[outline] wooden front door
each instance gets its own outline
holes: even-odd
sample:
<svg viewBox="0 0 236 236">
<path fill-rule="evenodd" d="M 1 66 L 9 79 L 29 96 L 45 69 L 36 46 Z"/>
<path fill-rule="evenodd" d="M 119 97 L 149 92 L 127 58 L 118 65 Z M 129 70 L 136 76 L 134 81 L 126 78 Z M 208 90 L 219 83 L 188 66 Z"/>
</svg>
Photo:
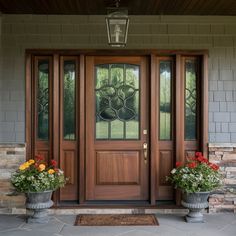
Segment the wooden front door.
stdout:
<svg viewBox="0 0 236 236">
<path fill-rule="evenodd" d="M 86 125 L 86 161 L 85 165 L 86 181 L 86 200 L 148 200 L 149 196 L 148 178 L 149 172 L 149 152 L 148 107 L 147 90 L 148 86 L 147 61 L 145 57 L 132 57 L 88 56 L 86 59 L 86 115 L 85 119 Z"/>
</svg>

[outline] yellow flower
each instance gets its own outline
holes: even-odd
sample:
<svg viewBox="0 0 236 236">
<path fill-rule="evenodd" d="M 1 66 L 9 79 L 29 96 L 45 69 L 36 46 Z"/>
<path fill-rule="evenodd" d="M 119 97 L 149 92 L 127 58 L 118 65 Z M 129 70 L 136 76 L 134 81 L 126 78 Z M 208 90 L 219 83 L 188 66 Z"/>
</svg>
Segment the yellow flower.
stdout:
<svg viewBox="0 0 236 236">
<path fill-rule="evenodd" d="M 48 172 L 50 174 L 52 174 L 56 172 L 52 169 L 49 169 Z"/>
<path fill-rule="evenodd" d="M 36 162 L 32 159 L 31 158 L 28 162 L 30 166 L 31 165 L 35 163 Z"/>
<path fill-rule="evenodd" d="M 26 167 L 23 163 L 21 166 L 20 164 L 19 170 L 25 170 L 26 168 Z"/>
<path fill-rule="evenodd" d="M 40 164 L 38 168 L 40 172 L 44 170 L 45 170 L 46 166 L 44 164 Z"/>
<path fill-rule="evenodd" d="M 30 163 L 26 162 L 24 163 L 21 165 L 20 165 L 19 169 L 22 170 L 24 170 L 28 168 L 29 166 L 29 164 Z"/>
</svg>

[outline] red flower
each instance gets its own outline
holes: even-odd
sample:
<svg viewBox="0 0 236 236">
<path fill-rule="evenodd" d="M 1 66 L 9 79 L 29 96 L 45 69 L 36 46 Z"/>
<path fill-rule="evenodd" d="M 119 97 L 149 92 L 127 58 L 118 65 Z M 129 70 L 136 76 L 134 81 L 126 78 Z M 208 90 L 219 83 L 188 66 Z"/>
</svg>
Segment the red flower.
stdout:
<svg viewBox="0 0 236 236">
<path fill-rule="evenodd" d="M 195 159 L 201 163 L 205 163 L 208 164 L 208 162 L 209 164 L 208 159 L 206 159 L 206 158 L 202 156 L 199 156 Z"/>
<path fill-rule="evenodd" d="M 182 163 L 180 162 L 176 162 L 176 167 L 178 167 L 182 166 Z"/>
<path fill-rule="evenodd" d="M 196 152 L 195 155 L 197 157 L 202 157 L 202 152 Z"/>
<path fill-rule="evenodd" d="M 193 169 L 194 168 L 198 165 L 194 162 L 192 162 L 187 164 L 188 167 Z"/>
<path fill-rule="evenodd" d="M 217 171 L 219 168 L 219 166 L 215 164 L 211 163 L 209 163 L 209 165 L 213 170 Z"/>
<path fill-rule="evenodd" d="M 54 160 L 51 160 L 51 164 L 54 168 L 57 164 L 58 163 Z"/>
</svg>

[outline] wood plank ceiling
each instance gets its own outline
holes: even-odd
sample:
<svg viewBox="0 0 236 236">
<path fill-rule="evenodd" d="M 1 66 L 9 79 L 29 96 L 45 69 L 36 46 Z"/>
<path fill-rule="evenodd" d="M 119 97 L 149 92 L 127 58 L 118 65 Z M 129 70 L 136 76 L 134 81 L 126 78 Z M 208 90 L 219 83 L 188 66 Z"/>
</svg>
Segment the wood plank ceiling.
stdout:
<svg viewBox="0 0 236 236">
<path fill-rule="evenodd" d="M 168 15 L 236 15 L 236 0 L 120 0 L 120 7 L 127 7 L 129 11 L 129 15 L 161 15 L 159 14 Z M 46 14 L 91 15 L 97 15 L 106 14 L 106 8 L 109 7 L 114 6 L 114 0 L 0 0 L 0 12 L 7 14 Z"/>
</svg>

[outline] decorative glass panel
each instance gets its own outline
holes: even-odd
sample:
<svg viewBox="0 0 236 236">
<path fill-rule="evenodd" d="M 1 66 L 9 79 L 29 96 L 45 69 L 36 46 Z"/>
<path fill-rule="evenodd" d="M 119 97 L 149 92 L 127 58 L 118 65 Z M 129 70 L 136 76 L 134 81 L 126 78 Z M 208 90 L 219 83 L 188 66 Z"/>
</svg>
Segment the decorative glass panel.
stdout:
<svg viewBox="0 0 236 236">
<path fill-rule="evenodd" d="M 75 118 L 75 68 L 76 66 L 74 61 L 64 61 L 64 82 L 63 103 L 63 119 L 64 135 L 64 139 L 67 140 L 74 140 L 75 138 L 75 123 L 76 125 Z"/>
<path fill-rule="evenodd" d="M 139 70 L 139 66 L 126 64 L 108 64 L 96 66 L 95 71 L 96 76 L 95 80 L 96 86 L 95 92 L 96 96 L 96 139 L 139 139 Z"/>
<path fill-rule="evenodd" d="M 172 80 L 172 62 L 170 61 L 161 61 L 159 67 L 160 65 L 160 106 L 159 111 L 160 109 L 159 120 L 159 129 L 160 135 L 159 133 L 160 140 L 170 140 L 171 138 L 171 103 L 172 98 L 171 94 Z"/>
<path fill-rule="evenodd" d="M 186 60 L 185 63 L 185 139 L 188 140 L 195 140 L 197 135 L 196 133 L 197 127 L 196 112 L 197 92 L 197 84 L 196 65 L 196 61 L 194 60 Z"/>
<path fill-rule="evenodd" d="M 38 62 L 38 71 L 37 92 L 37 122 L 38 120 L 37 129 L 37 138 L 41 140 L 48 140 L 49 138 L 49 61 L 47 60 L 43 60 Z"/>
</svg>

